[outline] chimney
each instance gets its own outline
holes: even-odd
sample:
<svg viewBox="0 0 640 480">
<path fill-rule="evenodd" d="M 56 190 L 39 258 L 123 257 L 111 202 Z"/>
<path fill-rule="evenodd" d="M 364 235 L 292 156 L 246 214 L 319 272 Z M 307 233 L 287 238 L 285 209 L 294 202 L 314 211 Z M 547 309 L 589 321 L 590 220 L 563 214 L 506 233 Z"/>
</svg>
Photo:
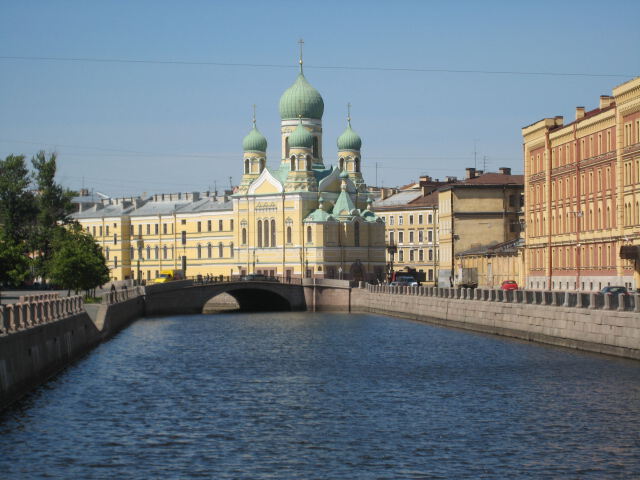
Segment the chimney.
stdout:
<svg viewBox="0 0 640 480">
<path fill-rule="evenodd" d="M 585 115 L 585 107 L 583 106 L 580 106 L 576 107 L 576 117 L 575 115 L 576 120 L 578 120 L 582 119 Z"/>
<path fill-rule="evenodd" d="M 453 183 L 457 181 L 457 177 L 453 176 L 446 176 L 445 179 L 446 182 L 449 183 Z"/>
<path fill-rule="evenodd" d="M 511 168 L 507 167 L 500 167 L 499 170 L 500 174 L 507 175 L 511 175 Z"/>
<path fill-rule="evenodd" d="M 465 178 L 468 179 L 466 180 L 474 178 L 476 174 L 476 169 L 472 167 L 468 167 L 470 168 L 466 168 L 466 174 Z"/>
<path fill-rule="evenodd" d="M 605 95 L 601 95 L 600 98 L 599 109 L 604 109 L 612 105 L 613 101 L 613 97 L 611 96 Z"/>
<path fill-rule="evenodd" d="M 193 192 L 191 193 L 192 199 L 192 201 L 195 202 L 200 200 L 200 193 L 198 192 Z"/>
</svg>

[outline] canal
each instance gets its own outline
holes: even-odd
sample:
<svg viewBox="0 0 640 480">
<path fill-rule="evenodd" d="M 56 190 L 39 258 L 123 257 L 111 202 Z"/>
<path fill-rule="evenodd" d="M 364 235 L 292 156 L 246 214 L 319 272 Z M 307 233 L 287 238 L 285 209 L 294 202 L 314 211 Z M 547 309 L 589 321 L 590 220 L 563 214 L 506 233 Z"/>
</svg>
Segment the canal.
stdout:
<svg viewBox="0 0 640 480">
<path fill-rule="evenodd" d="M 260 313 L 183 316 L 139 320 L 0 416 L 0 476 L 3 480 L 46 478 L 112 479 L 191 478 L 234 479 L 415 479 L 544 478 L 591 479 L 640 477 L 640 363 L 372 315 L 289 313 Z"/>
</svg>

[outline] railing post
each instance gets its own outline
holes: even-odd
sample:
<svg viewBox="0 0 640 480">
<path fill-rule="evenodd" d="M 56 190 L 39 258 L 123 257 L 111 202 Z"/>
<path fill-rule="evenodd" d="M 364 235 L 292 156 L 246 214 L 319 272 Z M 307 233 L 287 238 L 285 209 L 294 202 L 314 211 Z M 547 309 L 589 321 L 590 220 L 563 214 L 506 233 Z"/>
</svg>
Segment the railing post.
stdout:
<svg viewBox="0 0 640 480">
<path fill-rule="evenodd" d="M 627 308 L 627 301 L 628 295 L 619 292 L 618 297 L 618 311 L 625 311 Z"/>
<path fill-rule="evenodd" d="M 606 310 L 611 310 L 611 306 L 612 294 L 610 293 L 605 293 L 603 299 L 603 309 Z"/>
<path fill-rule="evenodd" d="M 589 296 L 589 309 L 596 309 L 597 307 L 597 294 L 595 293 L 590 293 Z"/>
<path fill-rule="evenodd" d="M 634 301 L 634 312 L 639 313 L 640 311 L 640 293 L 636 293 L 633 295 Z"/>
</svg>

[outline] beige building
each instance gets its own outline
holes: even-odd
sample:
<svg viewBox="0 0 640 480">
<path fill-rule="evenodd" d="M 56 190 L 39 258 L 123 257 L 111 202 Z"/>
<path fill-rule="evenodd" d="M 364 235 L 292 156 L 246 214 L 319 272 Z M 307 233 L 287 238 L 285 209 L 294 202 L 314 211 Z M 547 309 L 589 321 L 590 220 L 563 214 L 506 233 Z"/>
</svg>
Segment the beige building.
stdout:
<svg viewBox="0 0 640 480">
<path fill-rule="evenodd" d="M 518 238 L 490 246 L 479 247 L 460 252 L 455 255 L 455 262 L 466 274 L 466 278 L 457 278 L 458 284 L 472 284 L 480 288 L 494 289 L 500 288 L 503 282 L 509 280 L 515 280 L 520 288 L 525 285 L 524 269 L 523 239 Z"/>
<path fill-rule="evenodd" d="M 385 223 L 386 233 L 387 254 L 386 259 L 387 279 L 391 276 L 390 271 L 400 271 L 413 268 L 419 275 L 420 280 L 431 285 L 435 285 L 437 278 L 438 254 L 438 196 L 435 189 L 444 183 L 423 175 L 419 182 L 402 187 L 396 193 L 386 196 L 387 191 L 383 191 L 380 199 L 374 203 L 375 210 Z"/>
<path fill-rule="evenodd" d="M 521 230 L 520 221 L 523 203 L 523 175 L 512 175 L 510 168 L 501 168 L 499 173 L 484 173 L 468 167 L 465 179 L 442 187 L 438 190 L 439 218 L 439 244 L 440 258 L 438 282 L 441 286 L 457 285 L 463 281 L 462 264 L 456 260 L 456 255 L 460 252 L 491 246 L 518 238 Z"/>
<path fill-rule="evenodd" d="M 608 285 L 623 285 L 636 289 L 640 284 L 640 77 L 613 88 L 613 96 L 602 95 L 597 108 L 588 111 L 583 107 L 576 107 L 575 121 L 565 124 L 562 116 L 543 119 L 522 129 L 524 144 L 526 211 L 526 261 L 527 287 L 532 288 L 594 291 Z"/>
</svg>

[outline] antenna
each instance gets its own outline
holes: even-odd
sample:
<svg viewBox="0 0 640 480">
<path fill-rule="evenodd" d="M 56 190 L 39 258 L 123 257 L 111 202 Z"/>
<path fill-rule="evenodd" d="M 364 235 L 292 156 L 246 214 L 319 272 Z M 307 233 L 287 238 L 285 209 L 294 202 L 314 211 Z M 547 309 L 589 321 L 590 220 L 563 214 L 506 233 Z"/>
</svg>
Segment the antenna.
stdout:
<svg viewBox="0 0 640 480">
<path fill-rule="evenodd" d="M 474 153 L 473 151 L 474 159 L 474 168 L 478 169 L 477 168 L 477 141 L 478 140 L 474 139 Z"/>
<path fill-rule="evenodd" d="M 227 177 L 229 178 L 229 182 L 230 190 L 233 190 L 232 179 L 232 177 L 231 176 Z"/>
<path fill-rule="evenodd" d="M 483 172 L 487 172 L 486 168 L 487 160 L 487 156 L 485 156 L 487 155 L 483 156 Z"/>
<path fill-rule="evenodd" d="M 375 162 L 375 185 L 377 188 L 378 184 L 378 162 Z"/>
<path fill-rule="evenodd" d="M 217 182 L 218 181 L 214 180 L 214 196 L 218 197 L 217 196 L 218 192 L 217 191 Z"/>
</svg>

